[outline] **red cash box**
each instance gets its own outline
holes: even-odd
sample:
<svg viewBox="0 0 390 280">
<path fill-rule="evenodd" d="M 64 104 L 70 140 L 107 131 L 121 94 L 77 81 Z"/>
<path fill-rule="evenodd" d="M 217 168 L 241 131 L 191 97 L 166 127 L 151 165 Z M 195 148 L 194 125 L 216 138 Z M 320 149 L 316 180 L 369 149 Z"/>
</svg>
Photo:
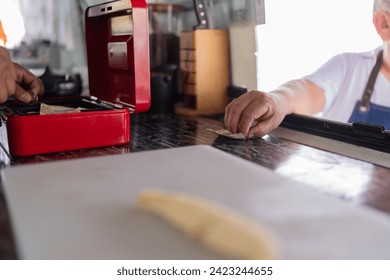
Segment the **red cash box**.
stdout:
<svg viewBox="0 0 390 280">
<path fill-rule="evenodd" d="M 87 8 L 85 15 L 86 39 L 89 79 L 89 89 L 91 97 L 78 97 L 47 99 L 43 98 L 40 102 L 44 102 L 50 105 L 58 105 L 76 108 L 81 106 L 81 112 L 45 115 L 40 115 L 38 111 L 40 104 L 31 105 L 23 104 L 13 101 L 6 103 L 5 110 L 7 118 L 6 122 L 9 146 L 9 151 L 12 156 L 25 156 L 124 144 L 129 143 L 130 139 L 130 112 L 146 112 L 150 106 L 149 32 L 148 23 L 147 5 L 145 0 L 123 0 L 108 2 Z"/>
</svg>

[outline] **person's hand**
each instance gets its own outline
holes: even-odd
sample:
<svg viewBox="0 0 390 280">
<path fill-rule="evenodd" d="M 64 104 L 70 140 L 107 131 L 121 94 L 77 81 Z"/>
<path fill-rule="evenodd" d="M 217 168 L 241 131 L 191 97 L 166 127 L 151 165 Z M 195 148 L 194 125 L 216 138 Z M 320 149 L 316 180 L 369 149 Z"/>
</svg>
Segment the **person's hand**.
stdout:
<svg viewBox="0 0 390 280">
<path fill-rule="evenodd" d="M 44 91 L 44 87 L 42 81 L 29 71 L 21 66 L 17 64 L 12 62 L 9 54 L 6 48 L 0 47 L 0 103 L 4 103 L 8 97 L 13 95 L 15 98 L 24 102 L 32 102 L 37 101 L 38 95 L 42 95 Z"/>
<path fill-rule="evenodd" d="M 42 81 L 32 73 L 18 64 L 14 63 L 16 71 L 16 87 L 15 91 L 13 95 L 15 98 L 25 102 L 36 102 L 39 96 L 43 95 L 44 91 L 44 86 Z"/>
<path fill-rule="evenodd" d="M 256 91 L 251 91 L 246 93 L 228 104 L 225 110 L 225 127 L 232 133 L 242 133 L 248 138 L 255 136 L 262 137 L 277 127 L 278 127 L 286 115 L 292 111 L 285 96 L 275 93 L 268 93 Z"/>
</svg>

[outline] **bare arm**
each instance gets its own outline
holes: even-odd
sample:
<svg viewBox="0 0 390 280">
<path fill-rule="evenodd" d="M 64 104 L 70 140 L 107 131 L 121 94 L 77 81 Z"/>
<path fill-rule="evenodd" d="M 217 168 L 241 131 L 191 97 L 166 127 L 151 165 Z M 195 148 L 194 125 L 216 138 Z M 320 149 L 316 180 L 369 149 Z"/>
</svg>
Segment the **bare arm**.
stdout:
<svg viewBox="0 0 390 280">
<path fill-rule="evenodd" d="M 279 126 L 279 125 L 287 114 L 296 113 L 310 115 L 314 114 L 323 110 L 325 103 L 325 99 L 323 90 L 314 84 L 306 80 L 301 79 L 287 82 L 272 92 L 268 93 L 257 91 L 251 91 L 241 96 L 229 104 L 225 110 L 225 127 L 233 133 L 242 132 L 246 137 L 259 136 L 263 136 Z M 258 123 L 252 126 L 255 121 Z"/>
</svg>

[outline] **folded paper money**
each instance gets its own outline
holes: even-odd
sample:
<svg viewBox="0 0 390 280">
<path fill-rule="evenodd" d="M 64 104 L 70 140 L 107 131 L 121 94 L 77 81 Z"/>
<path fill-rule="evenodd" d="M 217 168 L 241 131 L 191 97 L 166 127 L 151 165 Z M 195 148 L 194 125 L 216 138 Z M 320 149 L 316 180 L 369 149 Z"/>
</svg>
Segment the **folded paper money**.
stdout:
<svg viewBox="0 0 390 280">
<path fill-rule="evenodd" d="M 207 130 L 211 131 L 218 134 L 219 135 L 234 139 L 243 140 L 247 139 L 246 138 L 242 133 L 238 133 L 234 134 L 229 131 L 230 130 L 224 129 L 220 129 L 216 130 L 209 128 Z"/>
<path fill-rule="evenodd" d="M 55 106 L 51 105 L 48 105 L 44 103 L 41 103 L 40 108 L 40 115 L 46 115 L 55 114 L 68 113 L 81 112 L 81 108 L 73 108 L 64 106 L 60 106 L 56 105 Z"/>
</svg>

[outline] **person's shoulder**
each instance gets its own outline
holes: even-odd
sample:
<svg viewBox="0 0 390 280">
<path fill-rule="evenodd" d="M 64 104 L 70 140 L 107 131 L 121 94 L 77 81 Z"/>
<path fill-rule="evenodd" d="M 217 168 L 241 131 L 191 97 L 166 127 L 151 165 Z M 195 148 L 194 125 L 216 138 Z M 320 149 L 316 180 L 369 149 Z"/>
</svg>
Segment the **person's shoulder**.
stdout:
<svg viewBox="0 0 390 280">
<path fill-rule="evenodd" d="M 378 53 L 382 48 L 380 47 L 373 50 L 362 52 L 345 52 L 338 54 L 334 56 L 334 59 L 338 59 L 349 63 L 354 62 L 358 63 L 361 62 L 368 62 L 375 61 Z"/>
</svg>

